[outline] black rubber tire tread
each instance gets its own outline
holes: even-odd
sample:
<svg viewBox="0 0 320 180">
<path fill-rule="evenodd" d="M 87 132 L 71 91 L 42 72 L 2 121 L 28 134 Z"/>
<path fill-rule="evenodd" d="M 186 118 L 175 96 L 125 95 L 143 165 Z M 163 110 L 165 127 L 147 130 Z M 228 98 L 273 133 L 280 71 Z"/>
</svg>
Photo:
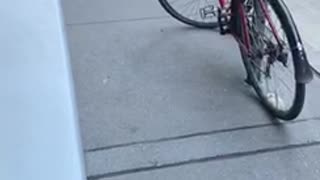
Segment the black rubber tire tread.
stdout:
<svg viewBox="0 0 320 180">
<path fill-rule="evenodd" d="M 306 89 L 305 84 L 299 83 L 296 80 L 295 89 L 295 97 L 292 105 L 287 111 L 283 111 L 276 109 L 268 103 L 259 86 L 257 82 L 252 78 L 253 74 L 252 69 L 247 60 L 244 59 L 244 64 L 247 71 L 251 77 L 253 87 L 261 100 L 263 105 L 265 106 L 270 113 L 276 117 L 286 121 L 293 120 L 300 114 L 303 108 L 304 103 L 305 99 Z M 300 60 L 298 56 L 294 56 L 293 50 L 298 42 L 301 43 L 299 35 L 291 15 L 290 16 L 289 11 L 282 0 L 273 0 L 269 2 L 280 21 L 283 27 L 285 33 L 289 42 L 290 47 L 293 58 L 293 64 L 296 72 L 299 67 L 297 62 Z M 235 18 L 237 24 L 241 23 L 241 18 Z M 241 26 L 237 26 L 237 30 L 241 31 Z M 244 52 L 241 52 L 243 59 L 244 57 Z"/>
<path fill-rule="evenodd" d="M 212 29 L 218 27 L 218 22 L 209 22 L 209 23 L 192 20 L 182 15 L 175 10 L 170 4 L 167 0 L 159 0 L 160 3 L 163 8 L 173 17 L 181 22 L 182 22 L 189 25 L 199 28 L 206 29 Z"/>
</svg>

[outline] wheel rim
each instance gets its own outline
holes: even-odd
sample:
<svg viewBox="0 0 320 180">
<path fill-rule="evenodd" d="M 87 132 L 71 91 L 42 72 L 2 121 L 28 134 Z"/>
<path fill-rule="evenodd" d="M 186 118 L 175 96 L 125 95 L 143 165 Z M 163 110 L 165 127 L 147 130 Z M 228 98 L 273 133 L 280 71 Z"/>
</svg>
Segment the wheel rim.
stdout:
<svg viewBox="0 0 320 180">
<path fill-rule="evenodd" d="M 216 23 L 217 21 L 217 8 L 219 4 L 218 0 L 167 0 L 168 5 L 178 14 L 184 17 L 184 18 L 197 23 L 207 24 Z M 211 10 L 215 12 L 210 14 Z M 208 13 L 204 13 L 204 12 L 208 12 Z"/>
<path fill-rule="evenodd" d="M 296 84 L 294 72 L 295 70 L 293 57 L 291 51 L 289 47 L 287 37 L 282 27 L 279 19 L 273 10 L 270 6 L 266 0 L 266 3 L 268 12 L 278 34 L 285 53 L 287 54 L 286 63 L 280 61 L 279 58 L 273 57 L 272 59 L 270 55 L 266 55 L 259 59 L 256 59 L 251 62 L 253 74 L 253 78 L 260 94 L 269 107 L 277 111 L 284 112 L 290 111 L 294 104 L 296 96 Z M 273 44 L 277 44 L 274 36 L 270 27 L 266 21 L 263 29 L 264 33 L 263 37 L 257 38 L 258 37 L 250 38 L 254 41 L 253 45 L 257 49 L 262 47 L 261 45 L 257 47 L 257 44 L 261 44 L 261 41 L 269 41 L 273 43 Z M 263 49 L 267 49 L 267 42 L 263 44 Z"/>
</svg>

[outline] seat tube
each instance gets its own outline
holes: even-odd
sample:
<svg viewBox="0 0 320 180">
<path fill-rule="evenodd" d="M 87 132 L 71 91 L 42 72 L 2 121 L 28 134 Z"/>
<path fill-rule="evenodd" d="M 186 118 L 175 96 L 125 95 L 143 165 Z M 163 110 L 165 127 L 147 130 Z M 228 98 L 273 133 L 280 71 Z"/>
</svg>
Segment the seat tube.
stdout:
<svg viewBox="0 0 320 180">
<path fill-rule="evenodd" d="M 220 5 L 222 9 L 226 6 L 227 2 L 227 0 L 219 0 Z"/>
</svg>

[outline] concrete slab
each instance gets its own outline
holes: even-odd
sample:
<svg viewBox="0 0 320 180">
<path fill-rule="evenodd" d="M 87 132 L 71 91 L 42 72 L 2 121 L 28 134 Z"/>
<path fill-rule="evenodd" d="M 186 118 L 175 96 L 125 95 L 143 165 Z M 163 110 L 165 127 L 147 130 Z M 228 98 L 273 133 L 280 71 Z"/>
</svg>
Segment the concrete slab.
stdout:
<svg viewBox="0 0 320 180">
<path fill-rule="evenodd" d="M 92 1 L 80 0 L 64 0 L 62 2 L 66 19 L 66 24 L 77 24 L 96 23 L 108 21 L 115 21 L 132 19 L 155 18 L 167 18 L 168 16 L 165 12 L 161 7 L 157 0 L 141 0 L 137 1 L 127 0 L 96 0 Z"/>
<path fill-rule="evenodd" d="M 66 0 L 62 1 L 66 22 L 66 24 L 71 24 L 75 25 L 84 24 L 100 23 L 116 21 L 122 21 L 159 18 L 170 18 L 160 5 L 157 0 L 152 1 L 148 0 L 133 1 L 129 0 L 107 0 L 109 1 L 101 0 L 90 1 L 78 0 Z M 306 0 L 302 2 L 298 0 L 291 0 L 286 2 L 290 9 L 298 26 L 299 30 L 306 45 L 307 50 L 310 55 L 309 58 L 312 65 L 320 71 L 320 60 L 312 54 L 320 54 L 320 39 L 317 35 L 320 30 L 320 24 L 317 23 L 320 16 L 320 12 L 318 10 L 320 7 L 320 1 L 316 0 Z"/>
<path fill-rule="evenodd" d="M 75 75 L 78 102 L 85 149 L 89 149 L 148 139 L 153 139 L 197 132 L 228 128 L 270 122 L 270 118 L 256 100 L 254 95 L 243 82 L 244 74 L 237 46 L 231 37 L 224 37 L 212 31 L 201 31 L 183 26 L 170 20 L 159 20 L 157 21 L 149 21 L 94 25 L 86 26 L 72 26 L 68 28 L 69 39 L 73 68 Z M 309 118 L 319 115 L 315 106 L 308 106 L 308 104 L 318 104 L 312 99 L 307 104 L 303 114 L 300 118 Z M 318 90 L 311 87 L 311 91 Z"/>
<path fill-rule="evenodd" d="M 310 63 L 319 71 L 320 71 L 320 61 L 319 57 L 320 53 L 320 36 L 318 35 L 320 30 L 320 26 L 319 21 L 320 14 L 319 10 L 320 6 L 320 1 L 316 0 L 306 0 L 302 2 L 303 1 L 295 0 L 289 0 L 291 1 L 286 1 L 287 4 L 290 9 L 295 20 L 297 24 L 299 31 L 306 46 Z"/>
<path fill-rule="evenodd" d="M 202 135 L 179 139 L 174 139 L 166 141 L 140 144 L 93 152 L 86 153 L 86 161 L 88 166 L 87 171 L 88 178 L 98 178 L 126 173 L 136 171 L 140 171 L 157 168 L 174 166 L 213 159 L 251 154 L 262 152 L 282 149 L 293 146 L 298 146 L 316 143 L 320 145 L 320 133 L 317 128 L 320 124 L 319 118 L 317 121 L 306 121 L 289 124 L 282 126 L 263 126 L 219 133 L 220 132 Z M 307 131 L 299 131 L 306 128 Z"/>
<path fill-rule="evenodd" d="M 292 149 L 316 145 L 320 139 L 317 128 L 320 121 L 311 120 L 320 117 L 319 107 L 320 103 L 320 81 L 316 80 L 308 86 L 306 104 L 302 114 L 297 122 L 280 127 L 272 126 L 273 120 L 259 103 L 252 90 L 243 83 L 244 71 L 237 46 L 231 37 L 221 36 L 214 31 L 203 31 L 185 26 L 170 18 L 164 12 L 157 1 L 101 0 L 94 1 L 74 0 L 63 1 L 67 23 L 68 39 L 70 47 L 81 122 L 82 136 L 87 157 L 87 170 L 92 179 L 101 179 L 100 175 L 111 175 L 113 179 L 213 179 L 266 179 L 279 179 L 292 179 L 302 177 L 309 179 L 317 179 L 318 171 L 318 147 L 276 152 L 285 149 Z M 312 51 L 312 59 L 319 58 L 316 41 L 307 41 L 313 36 L 306 36 L 307 51 Z M 237 153 L 243 153 L 247 157 L 225 160 Z M 298 21 L 303 21 L 305 16 L 301 15 Z M 228 158 L 218 162 L 220 156 Z M 293 12 L 299 14 L 305 11 Z M 169 166 L 173 168 L 163 169 Z M 112 175 L 124 175 L 118 177 Z"/>
<path fill-rule="evenodd" d="M 197 162 L 169 168 L 163 168 L 141 172 L 131 172 L 134 174 L 123 174 L 120 176 L 100 179 L 103 180 L 110 180 L 108 179 L 117 180 L 165 180 L 173 179 L 196 180 L 208 180 L 215 179 L 224 180 L 237 179 L 244 180 L 248 179 L 263 180 L 267 179 L 270 180 L 299 180 L 303 179 L 314 180 L 318 180 L 320 173 L 320 163 L 318 158 L 313 158 L 320 156 L 320 146 L 314 146 L 287 150 L 283 150 L 276 152 L 267 152 L 259 154 L 252 154 L 248 156 L 226 159 L 222 159 L 210 161 L 210 160 L 201 163 Z"/>
</svg>

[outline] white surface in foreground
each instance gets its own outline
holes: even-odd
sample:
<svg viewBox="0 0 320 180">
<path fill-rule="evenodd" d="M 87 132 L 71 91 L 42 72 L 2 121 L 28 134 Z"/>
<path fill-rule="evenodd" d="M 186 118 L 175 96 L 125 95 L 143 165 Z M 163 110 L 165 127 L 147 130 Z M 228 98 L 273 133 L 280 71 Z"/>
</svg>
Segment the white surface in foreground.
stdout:
<svg viewBox="0 0 320 180">
<path fill-rule="evenodd" d="M 70 68 L 65 44 L 62 19 L 58 0 L 50 1 L 37 0 L 27 1 L 11 0 L 13 1 L 3 1 L 0 10 L 0 18 L 2 25 L 0 31 L 0 38 L 2 42 L 0 46 L 1 55 L 0 64 L 0 79 L 1 83 L 0 104 L 0 140 L 1 144 L 0 153 L 0 179 L 7 180 L 75 180 L 84 179 L 81 148 L 79 139 L 73 95 L 73 90 L 70 75 Z"/>
</svg>

